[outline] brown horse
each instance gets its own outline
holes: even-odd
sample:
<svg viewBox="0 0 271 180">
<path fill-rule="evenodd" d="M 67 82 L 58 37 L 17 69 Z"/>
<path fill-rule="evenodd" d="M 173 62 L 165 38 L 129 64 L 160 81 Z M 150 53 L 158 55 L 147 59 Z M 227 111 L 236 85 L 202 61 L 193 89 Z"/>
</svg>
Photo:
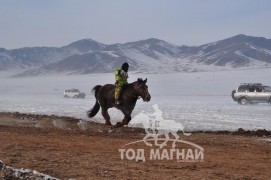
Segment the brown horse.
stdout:
<svg viewBox="0 0 271 180">
<path fill-rule="evenodd" d="M 115 99 L 114 95 L 115 89 L 115 85 L 111 84 L 107 84 L 103 86 L 99 85 L 95 86 L 91 91 L 95 92 L 96 102 L 93 108 L 87 112 L 89 118 L 90 117 L 91 118 L 95 116 L 98 112 L 101 105 L 101 108 L 102 114 L 106 122 L 106 125 L 111 125 L 109 113 L 108 115 L 108 109 L 114 107 L 120 110 L 124 114 L 124 118 L 122 122 L 118 122 L 115 127 L 120 127 L 124 125 L 127 125 L 131 119 L 131 114 L 136 104 L 137 101 L 141 96 L 144 102 L 145 100 L 146 102 L 150 101 L 151 97 L 148 91 L 148 86 L 146 85 L 147 79 L 143 81 L 140 77 L 138 80 L 130 84 L 124 85 L 122 92 L 120 96 L 121 100 L 122 103 L 118 105 L 115 104 Z"/>
</svg>

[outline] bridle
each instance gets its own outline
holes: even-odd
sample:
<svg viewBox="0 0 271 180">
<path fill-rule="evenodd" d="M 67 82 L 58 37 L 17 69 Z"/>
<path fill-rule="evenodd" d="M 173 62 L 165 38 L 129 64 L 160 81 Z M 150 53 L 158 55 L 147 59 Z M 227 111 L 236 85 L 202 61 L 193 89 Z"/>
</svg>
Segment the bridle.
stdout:
<svg viewBox="0 0 271 180">
<path fill-rule="evenodd" d="M 148 93 L 147 88 L 141 88 L 143 89 L 139 89 L 135 90 L 136 92 L 133 97 L 138 99 L 142 98 L 144 102 L 145 100 L 144 99 L 147 99 Z M 136 87 L 134 85 L 133 83 L 133 87 Z"/>
</svg>

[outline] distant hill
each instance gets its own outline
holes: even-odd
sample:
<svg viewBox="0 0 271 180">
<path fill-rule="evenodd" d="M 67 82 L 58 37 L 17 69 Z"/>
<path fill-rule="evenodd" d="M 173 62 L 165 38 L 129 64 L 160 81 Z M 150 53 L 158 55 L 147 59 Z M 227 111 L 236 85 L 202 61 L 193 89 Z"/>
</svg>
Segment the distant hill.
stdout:
<svg viewBox="0 0 271 180">
<path fill-rule="evenodd" d="M 271 61 L 271 39 L 267 39 L 259 37 L 254 37 L 242 35 L 238 35 L 227 39 L 204 45 L 198 47 L 190 48 L 184 52 L 182 57 L 186 57 L 199 63 L 203 63 L 208 65 L 212 64 L 218 66 L 243 67 L 248 67 L 262 65 L 270 65 Z"/>
<path fill-rule="evenodd" d="M 0 71 L 7 71 L 16 69 L 22 72 L 18 75 L 23 76 L 49 74 L 84 74 L 104 72 L 112 72 L 115 68 L 119 66 L 124 62 L 130 63 L 131 67 L 130 71 L 153 73 L 186 72 L 224 70 L 239 68 L 248 68 L 271 67 L 271 39 L 267 39 L 262 37 L 255 37 L 243 35 L 236 36 L 199 46 L 180 46 L 169 43 L 165 41 L 153 38 L 149 39 L 121 44 L 120 43 L 108 45 L 100 43 L 91 39 L 86 39 L 80 40 L 59 48 L 55 47 L 30 47 L 8 50 L 0 47 Z"/>
</svg>

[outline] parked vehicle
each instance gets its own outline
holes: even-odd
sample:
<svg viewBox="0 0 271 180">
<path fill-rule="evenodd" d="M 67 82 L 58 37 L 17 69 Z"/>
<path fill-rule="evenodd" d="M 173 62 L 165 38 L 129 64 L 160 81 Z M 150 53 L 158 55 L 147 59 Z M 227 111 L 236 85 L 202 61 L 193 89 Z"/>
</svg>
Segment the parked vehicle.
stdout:
<svg viewBox="0 0 271 180">
<path fill-rule="evenodd" d="M 244 105 L 249 103 L 253 104 L 254 103 L 267 103 L 271 104 L 271 87 L 269 86 L 262 85 L 261 83 L 242 83 L 237 89 L 232 91 L 232 96 L 233 100 L 238 102 L 239 104 Z"/>
<path fill-rule="evenodd" d="M 82 92 L 79 91 L 79 89 L 68 89 L 64 91 L 63 96 L 66 98 L 85 98 L 86 94 Z"/>
</svg>

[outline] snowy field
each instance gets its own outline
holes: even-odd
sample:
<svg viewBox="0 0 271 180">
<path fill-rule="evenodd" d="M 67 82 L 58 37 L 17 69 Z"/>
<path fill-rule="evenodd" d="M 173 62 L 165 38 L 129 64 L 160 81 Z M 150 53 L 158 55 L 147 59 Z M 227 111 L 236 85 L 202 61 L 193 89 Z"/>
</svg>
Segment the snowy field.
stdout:
<svg viewBox="0 0 271 180">
<path fill-rule="evenodd" d="M 149 91 L 152 97 L 151 101 L 147 103 L 139 100 L 132 115 L 132 118 L 143 111 L 147 114 L 152 114 L 154 111 L 152 105 L 157 104 L 162 111 L 165 120 L 173 120 L 183 125 L 186 131 L 209 130 L 236 130 L 240 128 L 248 130 L 264 129 L 271 130 L 271 106 L 266 103 L 262 104 L 242 106 L 233 101 L 231 97 L 231 91 L 237 88 L 240 83 L 257 82 L 267 85 L 271 85 L 271 69 L 259 69 L 228 71 L 212 72 L 177 73 L 171 74 L 136 74 L 130 73 L 129 82 L 133 82 L 139 77 L 144 78 L 148 78 Z M 2 73 L 0 76 L 0 112 L 16 112 L 55 115 L 76 117 L 87 121 L 92 120 L 98 122 L 104 122 L 100 112 L 97 116 L 91 119 L 86 117 L 86 112 L 94 105 L 95 101 L 93 94 L 90 93 L 91 88 L 98 84 L 114 83 L 114 74 L 98 74 L 63 76 L 46 76 L 22 78 L 11 78 Z M 77 88 L 88 94 L 85 99 L 67 99 L 62 96 L 64 89 Z M 111 121 L 115 123 L 123 118 L 121 112 L 115 109 L 110 109 Z M 137 122 L 131 121 L 130 126 Z"/>
</svg>

